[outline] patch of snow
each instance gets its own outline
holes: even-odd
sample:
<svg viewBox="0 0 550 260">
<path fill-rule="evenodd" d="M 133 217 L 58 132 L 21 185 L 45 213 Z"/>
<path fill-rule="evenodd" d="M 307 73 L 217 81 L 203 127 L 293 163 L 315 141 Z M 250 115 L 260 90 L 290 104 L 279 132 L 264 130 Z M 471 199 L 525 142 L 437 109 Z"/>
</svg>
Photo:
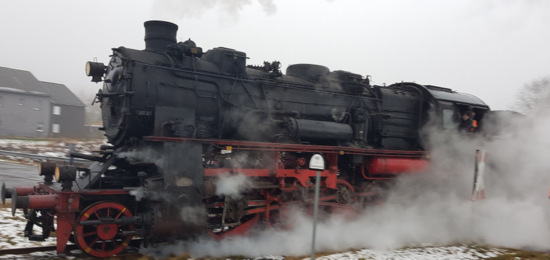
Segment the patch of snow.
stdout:
<svg viewBox="0 0 550 260">
<path fill-rule="evenodd" d="M 41 141 L 29 140 L 8 139 L 0 139 L 0 145 L 9 145 L 7 144 L 15 145 L 19 145 L 38 146 L 45 145 L 50 143 L 50 141 L 46 141 L 42 140 Z"/>
<path fill-rule="evenodd" d="M 395 260 L 414 259 L 436 260 L 445 259 L 481 259 L 494 257 L 503 254 L 509 253 L 507 250 L 495 248 L 487 250 L 479 251 L 474 248 L 463 245 L 458 246 L 432 246 L 413 248 L 397 249 L 393 250 L 385 249 L 381 250 L 367 249 L 330 255 L 326 256 L 318 257 L 316 259 L 326 260 L 347 259 L 391 259 Z"/>
<path fill-rule="evenodd" d="M 11 208 L 0 208 L 0 230 L 2 230 L 0 237 L 0 249 L 17 248 L 27 247 L 48 246 L 52 246 L 56 244 L 55 238 L 50 237 L 43 241 L 29 241 L 24 235 L 24 231 L 26 223 L 26 219 L 23 217 L 23 213 L 19 209 L 13 217 L 11 213 Z M 42 230 L 35 226 L 33 230 L 35 234 L 39 234 Z"/>
<path fill-rule="evenodd" d="M 67 158 L 71 149 L 77 152 L 85 154 L 92 154 L 93 151 L 99 150 L 100 146 L 106 144 L 106 140 L 102 139 L 80 140 L 76 140 L 73 142 L 60 141 L 55 139 L 34 141 L 35 140 L 9 139 L 0 139 L 0 150 L 4 150 L 9 151 L 49 157 Z M 4 157 L 10 160 L 14 160 L 28 163 L 33 161 L 31 159 L 20 157 L 6 156 Z"/>
</svg>

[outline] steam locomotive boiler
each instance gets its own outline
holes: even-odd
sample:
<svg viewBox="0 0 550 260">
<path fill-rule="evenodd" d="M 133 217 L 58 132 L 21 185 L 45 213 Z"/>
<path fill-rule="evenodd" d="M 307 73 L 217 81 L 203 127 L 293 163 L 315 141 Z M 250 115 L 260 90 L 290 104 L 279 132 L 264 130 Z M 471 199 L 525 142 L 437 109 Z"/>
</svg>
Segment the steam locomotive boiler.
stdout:
<svg viewBox="0 0 550 260">
<path fill-rule="evenodd" d="M 19 208 L 27 209 L 28 224 L 24 234 L 34 240 L 46 239 L 52 230 L 56 230 L 58 252 L 62 253 L 70 240 L 91 256 L 104 257 L 117 254 L 136 241 L 143 245 L 154 242 L 181 239 L 207 233 L 218 239 L 237 234 L 244 234 L 261 221 L 269 224 L 277 221 L 290 206 L 307 208 L 311 206 L 316 171 L 308 168 L 311 157 L 320 154 L 324 160 L 324 169 L 320 172 L 322 191 L 319 204 L 328 211 L 356 208 L 378 198 L 394 177 L 428 168 L 424 146 L 427 136 L 422 130 L 425 126 L 435 126 L 442 130 L 456 128 L 460 114 L 466 111 L 475 112 L 475 119 L 481 123 L 489 107 L 476 97 L 441 87 L 402 82 L 387 86 L 373 86 L 367 77 L 345 71 L 332 71 L 323 66 L 310 64 L 292 64 L 282 74 L 280 62 L 267 62 L 259 66 L 246 65 L 246 53 L 222 47 L 204 51 L 191 40 L 176 42 L 177 25 L 162 21 L 149 21 L 144 24 L 146 49 L 114 48 L 109 64 L 88 61 L 85 72 L 95 82 L 104 82 L 95 99 L 101 106 L 104 132 L 111 146 L 103 146 L 98 155 L 70 154 L 94 162 L 90 167 L 43 163 L 40 172 L 46 180 L 33 188 L 2 188 L 2 199 L 11 198 L 13 213 Z M 38 224 L 45 231 L 41 234 L 34 234 L 31 228 Z M 229 190 L 225 182 L 230 178 L 235 184 Z"/>
</svg>

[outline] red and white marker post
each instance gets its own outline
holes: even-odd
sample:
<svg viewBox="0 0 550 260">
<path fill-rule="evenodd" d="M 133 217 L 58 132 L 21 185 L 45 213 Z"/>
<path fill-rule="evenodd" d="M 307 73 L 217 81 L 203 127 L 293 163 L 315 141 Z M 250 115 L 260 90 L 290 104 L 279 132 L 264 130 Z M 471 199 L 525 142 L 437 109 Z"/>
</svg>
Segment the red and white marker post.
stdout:
<svg viewBox="0 0 550 260">
<path fill-rule="evenodd" d="M 484 171 L 486 163 L 486 158 L 487 154 L 485 150 L 476 150 L 476 154 L 475 158 L 476 158 L 474 178 L 474 182 L 472 194 L 471 199 L 473 201 L 485 199 L 484 186 L 483 178 L 484 174 Z"/>
</svg>

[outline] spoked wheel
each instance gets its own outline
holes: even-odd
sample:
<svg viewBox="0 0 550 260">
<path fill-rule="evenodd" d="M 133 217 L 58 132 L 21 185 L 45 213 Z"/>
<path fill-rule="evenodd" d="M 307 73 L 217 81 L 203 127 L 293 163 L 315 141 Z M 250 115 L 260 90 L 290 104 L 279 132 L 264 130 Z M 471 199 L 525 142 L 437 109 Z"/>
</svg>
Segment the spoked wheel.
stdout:
<svg viewBox="0 0 550 260">
<path fill-rule="evenodd" d="M 246 216 L 241 219 L 241 224 L 237 226 L 218 230 L 208 230 L 208 232 L 214 239 L 219 240 L 229 237 L 234 236 L 243 235 L 247 235 L 257 224 L 260 218 L 260 214 L 253 214 L 255 215 Z"/>
<path fill-rule="evenodd" d="M 336 202 L 342 204 L 350 204 L 353 202 L 355 195 L 355 190 L 351 184 L 344 180 L 337 180 L 336 198 Z"/>
<path fill-rule="evenodd" d="M 132 213 L 124 206 L 115 202 L 98 202 L 87 207 L 80 215 L 75 227 L 74 233 L 75 237 L 75 242 L 81 250 L 94 257 L 108 257 L 120 253 L 128 245 L 133 236 L 126 236 L 121 233 L 124 231 L 130 231 L 134 229 L 134 224 L 124 224 L 119 221 L 122 217 L 131 217 Z"/>
<path fill-rule="evenodd" d="M 372 182 L 370 183 L 364 183 L 361 188 L 362 197 L 359 201 L 363 208 L 371 206 L 382 205 L 387 198 L 388 194 L 388 185 L 392 184 L 388 182 Z"/>
<path fill-rule="evenodd" d="M 356 209 L 353 205 L 355 204 L 356 199 L 355 190 L 353 186 L 348 182 L 344 180 L 338 179 L 337 182 L 337 187 L 333 194 L 335 195 L 335 201 L 334 199 L 335 204 L 331 205 L 332 206 L 330 210 L 333 214 L 337 214 L 343 216 L 347 219 L 354 219 L 356 216 Z"/>
</svg>

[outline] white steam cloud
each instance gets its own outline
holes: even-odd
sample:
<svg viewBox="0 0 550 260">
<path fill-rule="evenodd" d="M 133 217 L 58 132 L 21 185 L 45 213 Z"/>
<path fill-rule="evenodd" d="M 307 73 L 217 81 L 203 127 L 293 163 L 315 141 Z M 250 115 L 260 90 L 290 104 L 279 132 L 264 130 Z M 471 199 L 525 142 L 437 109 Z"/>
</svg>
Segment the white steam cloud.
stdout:
<svg viewBox="0 0 550 260">
<path fill-rule="evenodd" d="M 161 154 L 157 151 L 153 149 L 148 148 L 146 149 L 139 149 L 118 153 L 115 155 L 119 158 L 122 158 L 127 160 L 131 163 L 138 162 L 145 162 L 152 163 L 156 165 L 161 168 L 164 168 L 164 158 L 162 154 Z"/>
<path fill-rule="evenodd" d="M 152 15 L 155 17 L 165 17 L 174 21 L 184 18 L 194 18 L 201 17 L 206 12 L 218 7 L 222 13 L 220 14 L 229 16 L 234 21 L 238 21 L 240 13 L 246 6 L 250 5 L 255 1 L 249 0 L 233 0 L 229 1 L 223 0 L 189 0 L 185 1 L 173 0 L 167 0 L 163 1 L 155 1 L 152 10 Z M 278 12 L 273 0 L 256 0 L 261 6 L 266 15 L 272 15 Z"/>
<path fill-rule="evenodd" d="M 543 113 L 535 113 L 518 124 L 510 123 L 504 126 L 508 131 L 499 138 L 487 141 L 474 137 L 434 133 L 430 151 L 432 164 L 429 173 L 406 175 L 398 179 L 385 203 L 365 209 L 362 214 L 352 220 L 336 215 L 323 219 L 317 228 L 316 248 L 318 252 L 337 251 L 366 248 L 389 249 L 430 243 L 438 244 L 473 243 L 523 249 L 550 250 L 550 204 L 547 196 L 550 183 L 550 161 L 547 156 L 550 149 L 550 137 L 547 133 L 550 128 L 550 119 Z M 292 229 L 265 229 L 246 237 L 237 237 L 220 241 L 205 238 L 164 249 L 176 254 L 186 252 L 195 257 L 209 256 L 214 257 L 237 255 L 252 257 L 275 255 L 294 256 L 304 256 L 309 254 L 312 230 L 311 218 L 299 211 L 294 211 L 286 220 L 291 222 Z M 485 200 L 471 201 L 474 171 L 475 149 L 485 149 L 488 153 L 485 174 Z M 217 183 L 221 193 L 228 194 L 242 190 L 239 181 L 246 183 L 246 176 L 235 175 Z"/>
<path fill-rule="evenodd" d="M 207 216 L 206 210 L 204 207 L 198 206 L 185 206 L 187 207 L 182 207 L 180 210 L 180 217 L 183 222 L 192 225 L 203 226 L 205 223 Z"/>
<path fill-rule="evenodd" d="M 242 196 L 242 193 L 252 186 L 252 181 L 246 176 L 240 173 L 233 175 L 222 175 L 217 178 L 216 185 L 216 195 L 221 195 L 230 196 L 234 198 L 238 198 Z"/>
</svg>

